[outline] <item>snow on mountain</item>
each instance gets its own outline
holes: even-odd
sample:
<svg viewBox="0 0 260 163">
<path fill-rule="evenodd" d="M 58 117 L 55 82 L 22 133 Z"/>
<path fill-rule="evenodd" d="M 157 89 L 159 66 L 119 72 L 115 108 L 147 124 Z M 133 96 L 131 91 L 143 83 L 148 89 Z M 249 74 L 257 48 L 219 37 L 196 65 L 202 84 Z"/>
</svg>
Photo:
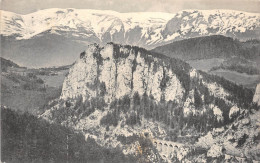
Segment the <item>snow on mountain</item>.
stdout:
<svg viewBox="0 0 260 163">
<path fill-rule="evenodd" d="M 201 10 L 199 11 L 189 10 L 186 11 L 178 12 L 167 24 L 164 31 L 162 32 L 165 39 L 167 40 L 171 40 L 175 38 L 184 38 L 197 36 L 204 35 L 212 35 L 210 34 L 224 35 L 236 37 L 242 37 L 241 33 L 246 33 L 253 30 L 258 30 L 259 34 L 260 18 L 260 13 L 247 13 L 238 11 L 228 10 Z"/>
<path fill-rule="evenodd" d="M 124 37 L 124 39 L 128 39 L 130 32 L 136 30 L 139 32 L 139 40 L 143 37 L 147 37 L 151 32 L 159 32 L 163 25 L 165 25 L 167 21 L 171 19 L 174 14 L 162 13 L 120 13 L 112 11 L 107 11 L 75 9 L 47 9 L 45 10 L 41 10 L 37 12 L 25 15 L 21 15 L 9 12 L 3 11 L 2 18 L 3 22 L 1 24 L 1 34 L 6 36 L 15 35 L 17 39 L 28 39 L 41 33 L 49 30 L 53 33 L 59 33 L 60 31 L 67 32 L 75 31 L 74 36 L 79 37 L 96 37 L 102 42 L 110 41 L 114 41 L 114 37 L 119 34 L 121 35 L 116 39 L 120 39 L 120 37 Z"/>
<path fill-rule="evenodd" d="M 231 35 L 235 37 L 245 37 L 242 33 L 251 33 L 250 37 L 260 37 L 252 35 L 255 31 L 259 33 L 260 21 L 260 14 L 228 10 L 189 10 L 181 11 L 175 14 L 169 13 L 146 12 L 134 13 L 120 13 L 113 11 L 105 11 L 85 9 L 60 9 L 54 8 L 52 9 L 46 9 L 25 15 L 21 15 L 5 11 L 1 11 L 1 34 L 5 36 L 14 36 L 17 40 L 30 39 L 44 32 L 48 32 L 60 35 L 66 33 L 70 33 L 74 37 L 90 38 L 94 42 L 104 44 L 108 42 L 112 42 L 142 46 L 148 48 L 152 48 L 156 46 L 161 45 L 173 40 L 199 36 L 216 34 L 227 35 Z"/>
<path fill-rule="evenodd" d="M 133 45 L 149 49 L 178 40 L 201 36 L 215 35 L 217 34 L 245 40 L 246 39 L 259 38 L 260 34 L 259 29 L 259 20 L 260 14 L 226 10 L 191 10 L 181 11 L 175 14 L 169 13 L 150 12 L 130 13 L 120 13 L 113 11 L 104 11 L 84 9 L 59 9 L 58 8 L 41 10 L 25 15 L 21 15 L 5 11 L 1 11 L 1 18 L 0 27 L 2 52 L 2 56 L 15 62 L 22 66 L 31 67 L 41 67 L 60 66 L 70 64 L 76 59 L 76 55 L 85 49 L 88 44 L 95 43 L 102 45 L 111 42 L 127 45 Z"/>
</svg>

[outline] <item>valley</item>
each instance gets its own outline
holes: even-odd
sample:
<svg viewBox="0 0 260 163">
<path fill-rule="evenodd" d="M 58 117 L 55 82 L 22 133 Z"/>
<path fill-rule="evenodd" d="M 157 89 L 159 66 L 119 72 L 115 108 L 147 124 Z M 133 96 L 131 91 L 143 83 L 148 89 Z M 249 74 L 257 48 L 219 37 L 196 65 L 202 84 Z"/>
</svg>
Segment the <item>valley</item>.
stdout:
<svg viewBox="0 0 260 163">
<path fill-rule="evenodd" d="M 43 108 L 51 99 L 57 98 L 60 94 L 63 81 L 67 73 L 70 66 L 58 68 L 40 69 L 28 69 L 24 67 L 21 67 L 16 64 L 15 65 L 11 64 L 12 65 L 4 64 L 11 61 L 1 58 L 1 66 L 2 70 L 1 77 L 1 105 L 9 107 L 22 112 L 28 112 L 38 116 L 40 110 L 41 112 Z"/>
<path fill-rule="evenodd" d="M 192 60 L 188 60 L 187 63 L 188 63 L 193 67 L 196 69 L 204 71 L 218 76 L 222 77 L 235 83 L 239 85 L 241 84 L 242 85 L 248 88 L 255 89 L 257 84 L 260 82 L 260 75 L 258 74 L 252 74 L 240 73 L 236 71 L 232 71 L 227 69 L 221 69 L 220 65 L 224 62 L 224 59 L 214 58 L 215 59 L 210 59 Z M 219 68 L 216 69 L 215 67 L 219 67 Z M 212 69 L 215 68 L 215 70 Z"/>
</svg>

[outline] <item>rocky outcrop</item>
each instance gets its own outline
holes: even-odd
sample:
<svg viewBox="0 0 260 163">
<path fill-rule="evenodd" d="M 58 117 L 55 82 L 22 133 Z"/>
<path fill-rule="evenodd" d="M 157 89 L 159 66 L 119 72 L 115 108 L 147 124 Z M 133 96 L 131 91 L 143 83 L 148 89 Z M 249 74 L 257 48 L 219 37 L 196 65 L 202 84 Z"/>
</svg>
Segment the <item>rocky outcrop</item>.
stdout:
<svg viewBox="0 0 260 163">
<path fill-rule="evenodd" d="M 96 43 L 88 46 L 87 50 L 81 54 L 81 57 L 71 69 L 68 76 L 64 81 L 61 98 L 64 99 L 82 96 L 84 100 L 96 96 L 100 89 L 106 89 L 105 98 L 106 102 L 114 100 L 116 98 L 120 98 L 126 95 L 133 96 L 136 92 L 140 95 L 147 94 L 148 96 L 152 96 L 159 102 L 163 97 L 167 101 L 173 101 L 180 102 L 184 94 L 184 89 L 176 75 L 167 63 L 158 58 L 155 58 L 147 52 L 143 53 L 136 51 L 132 48 L 110 44 L 108 44 L 104 47 L 99 47 Z"/>
<path fill-rule="evenodd" d="M 255 93 L 253 98 L 253 102 L 255 102 L 259 107 L 260 105 L 260 83 L 256 86 Z"/>
<path fill-rule="evenodd" d="M 181 161 L 185 162 L 191 159 L 190 155 L 200 151 L 190 146 L 184 146 L 176 152 L 171 141 L 175 141 L 180 133 L 183 133 L 188 139 L 192 139 L 192 134 L 197 135 L 211 131 L 217 127 L 224 127 L 214 130 L 214 135 L 219 135 L 226 132 L 224 126 L 235 121 L 239 114 L 245 111 L 245 107 L 250 105 L 253 93 L 228 81 L 191 68 L 188 64 L 180 60 L 164 56 L 160 54 L 154 53 L 138 47 L 109 43 L 103 47 L 96 44 L 89 45 L 85 51 L 81 53 L 79 58 L 71 68 L 68 75 L 64 81 L 61 95 L 59 99 L 50 104 L 50 108 L 41 116 L 49 120 L 69 125 L 75 129 L 84 132 L 85 136 L 94 138 L 100 145 L 108 147 L 118 147 L 122 148 L 125 154 L 132 154 L 136 153 L 135 148 L 139 148 L 136 141 L 138 136 L 142 135 L 151 141 L 157 140 L 157 149 L 162 158 L 169 162 Z M 206 148 L 208 156 L 217 159 L 223 156 L 222 149 L 222 145 L 212 141 L 213 144 L 206 144 L 206 146 L 199 144 L 199 148 Z M 216 140 L 215 136 L 210 135 L 201 141 L 203 145 L 209 140 Z M 243 120 L 242 124 L 247 127 L 253 123 L 249 120 Z M 197 160 L 205 160 L 206 155 L 199 155 Z M 244 138 L 238 135 L 237 142 Z M 128 142 L 129 138 L 133 142 Z M 153 143 L 149 144 L 153 148 Z M 98 105 L 102 103 L 106 103 L 103 105 Z M 252 130 L 255 129 L 253 125 Z"/>
<path fill-rule="evenodd" d="M 133 46 L 124 46 L 112 43 L 109 43 L 103 47 L 96 44 L 89 45 L 85 51 L 81 53 L 79 58 L 71 69 L 63 84 L 62 93 L 60 98 L 64 100 L 82 97 L 83 101 L 88 100 L 94 97 L 102 97 L 107 104 L 116 99 L 124 98 L 124 96 L 133 97 L 136 92 L 141 96 L 146 95 L 158 102 L 163 101 L 173 101 L 183 108 L 183 111 L 186 115 L 191 113 L 195 114 L 204 112 L 205 106 L 211 108 L 219 121 L 223 121 L 224 112 L 229 113 L 230 108 L 233 113 L 232 109 L 241 107 L 241 103 L 248 103 L 252 101 L 250 91 L 239 87 L 225 80 L 197 71 L 181 60 L 171 58 L 155 53 L 149 52 L 144 49 Z M 242 92 L 238 95 L 248 95 L 243 99 L 234 93 L 238 91 Z M 222 105 L 225 105 L 228 110 L 224 110 Z M 214 102 L 213 98 L 217 98 L 218 102 Z M 228 114 L 226 118 L 232 116 Z M 235 101 L 231 99 L 236 99 Z"/>
</svg>

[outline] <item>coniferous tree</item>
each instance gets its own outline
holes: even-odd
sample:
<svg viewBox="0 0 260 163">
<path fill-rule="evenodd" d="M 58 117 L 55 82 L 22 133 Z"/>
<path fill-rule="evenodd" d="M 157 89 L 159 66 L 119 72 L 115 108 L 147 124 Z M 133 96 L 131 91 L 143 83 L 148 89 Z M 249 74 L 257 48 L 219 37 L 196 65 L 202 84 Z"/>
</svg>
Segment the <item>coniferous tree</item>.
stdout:
<svg viewBox="0 0 260 163">
<path fill-rule="evenodd" d="M 202 106 L 203 105 L 201 97 L 197 89 L 198 88 L 195 88 L 194 93 L 194 104 L 196 109 L 200 109 Z"/>
</svg>

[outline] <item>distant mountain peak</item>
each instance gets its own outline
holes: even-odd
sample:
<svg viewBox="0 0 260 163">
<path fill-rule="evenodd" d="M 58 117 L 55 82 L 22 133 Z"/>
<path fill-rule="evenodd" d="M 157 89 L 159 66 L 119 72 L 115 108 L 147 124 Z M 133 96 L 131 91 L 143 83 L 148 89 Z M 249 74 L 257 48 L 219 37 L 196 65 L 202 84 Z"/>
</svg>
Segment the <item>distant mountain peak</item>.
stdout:
<svg viewBox="0 0 260 163">
<path fill-rule="evenodd" d="M 3 49 L 2 56 L 10 58 L 21 65 L 29 67 L 41 67 L 58 66 L 57 63 L 61 65 L 70 64 L 75 60 L 75 55 L 84 49 L 86 45 L 93 43 L 104 45 L 109 42 L 114 42 L 119 44 L 132 45 L 151 49 L 174 41 L 197 37 L 215 35 L 223 35 L 243 40 L 259 38 L 260 34 L 260 14 L 226 10 L 187 10 L 176 13 L 145 12 L 127 13 L 121 13 L 113 11 L 81 9 L 60 9 L 55 8 L 51 9 L 47 9 L 24 15 L 21 15 L 6 11 L 2 11 L 2 18 L 0 31 L 2 38 L 2 45 Z M 30 61 L 26 60 L 29 56 L 32 60 Z"/>
<path fill-rule="evenodd" d="M 185 10 L 175 13 L 149 12 L 123 13 L 107 10 L 75 9 L 63 9 L 53 8 L 39 11 L 25 15 L 21 15 L 5 11 L 2 11 L 3 20 L 1 24 L 2 27 L 1 34 L 5 36 L 10 36 L 16 34 L 15 39 L 29 39 L 45 31 L 51 30 L 56 33 L 65 32 L 73 33 L 73 37 L 96 37 L 100 43 L 105 43 L 110 41 L 135 45 L 142 45 L 143 47 L 150 48 L 167 42 L 173 40 L 198 36 L 217 34 L 230 35 L 238 37 L 243 33 L 255 30 L 259 31 L 260 23 L 260 13 L 252 13 L 230 10 Z M 132 38 L 134 34 L 136 38 Z"/>
</svg>

